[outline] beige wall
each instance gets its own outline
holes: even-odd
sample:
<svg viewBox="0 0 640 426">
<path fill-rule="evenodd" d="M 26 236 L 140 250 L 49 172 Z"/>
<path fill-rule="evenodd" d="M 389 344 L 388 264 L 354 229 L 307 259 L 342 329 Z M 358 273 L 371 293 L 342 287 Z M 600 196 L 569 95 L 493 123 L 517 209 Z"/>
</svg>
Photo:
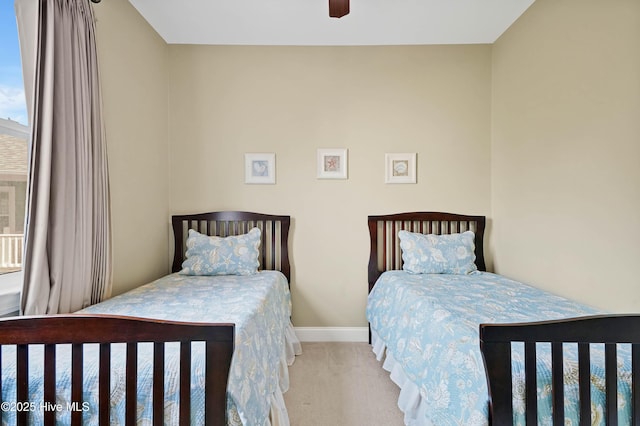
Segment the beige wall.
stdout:
<svg viewBox="0 0 640 426">
<path fill-rule="evenodd" d="M 491 46 L 330 47 L 290 47 L 190 46 L 170 45 L 169 50 L 169 139 L 171 162 L 171 210 L 176 213 L 229 209 L 249 210 L 292 215 L 293 319 L 295 326 L 366 326 L 364 313 L 367 291 L 368 233 L 366 215 L 419 210 L 438 210 L 477 214 L 490 214 L 490 136 Z M 418 183 L 414 185 L 384 185 L 384 154 L 388 152 L 418 152 Z M 248 152 L 276 152 L 277 185 L 244 185 L 244 153 Z M 349 152 L 349 179 L 340 181 L 316 179 L 316 150 L 320 148 L 347 148 Z"/>
<path fill-rule="evenodd" d="M 640 254 L 640 124 L 640 5 L 637 0 L 538 0 L 493 46 L 492 167 L 492 206 L 494 227 L 491 242 L 497 272 L 605 309 L 617 311 L 640 311 L 640 290 L 636 267 Z"/>
<path fill-rule="evenodd" d="M 618 311 L 639 311 L 640 303 L 632 268 L 640 254 L 635 240 L 639 237 L 640 127 L 640 3 L 634 0 L 603 2 L 596 0 L 539 0 L 492 46 L 316 47 L 167 46 L 125 0 L 111 0 L 96 7 L 110 159 L 114 226 L 115 276 L 114 293 L 119 293 L 168 272 L 169 214 L 234 208 L 292 215 L 292 242 L 294 321 L 296 326 L 363 326 L 366 297 L 367 215 L 414 210 L 441 210 L 490 216 L 489 253 L 500 273 L 603 308 Z M 383 159 L 386 152 L 418 152 L 418 185 L 385 185 Z M 243 154 L 247 152 L 276 152 L 277 185 L 244 185 Z M 316 180 L 316 148 L 349 148 L 349 180 Z"/>
<path fill-rule="evenodd" d="M 126 0 L 108 0 L 96 5 L 98 54 L 100 63 L 109 160 L 112 209 L 114 264 L 114 295 L 143 284 L 168 272 L 169 240 L 168 162 L 167 93 L 168 80 L 167 59 L 167 45 Z"/>
</svg>

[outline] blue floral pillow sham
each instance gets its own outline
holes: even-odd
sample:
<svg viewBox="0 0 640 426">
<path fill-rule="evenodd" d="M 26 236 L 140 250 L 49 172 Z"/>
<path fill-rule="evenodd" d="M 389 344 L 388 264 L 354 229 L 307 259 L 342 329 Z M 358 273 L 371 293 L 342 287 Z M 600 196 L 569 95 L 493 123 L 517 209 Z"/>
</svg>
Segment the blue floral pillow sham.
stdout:
<svg viewBox="0 0 640 426">
<path fill-rule="evenodd" d="M 471 230 L 460 233 L 442 235 L 414 233 L 402 230 L 398 232 L 403 262 L 403 270 L 417 274 L 468 274 L 477 270 L 475 263 L 475 235 Z"/>
<path fill-rule="evenodd" d="M 251 275 L 257 273 L 259 266 L 259 249 L 261 238 L 261 232 L 259 228 L 255 227 L 245 234 L 225 237 L 209 236 L 201 234 L 190 228 L 186 244 L 186 259 L 182 264 L 181 275 Z"/>
</svg>

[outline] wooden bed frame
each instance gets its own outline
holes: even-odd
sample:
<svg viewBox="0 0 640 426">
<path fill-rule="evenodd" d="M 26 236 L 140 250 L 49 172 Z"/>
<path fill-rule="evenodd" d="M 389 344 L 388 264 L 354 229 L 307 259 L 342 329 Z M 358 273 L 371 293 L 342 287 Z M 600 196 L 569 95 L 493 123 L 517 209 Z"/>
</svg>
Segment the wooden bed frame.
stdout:
<svg viewBox="0 0 640 426">
<path fill-rule="evenodd" d="M 590 344 L 597 343 L 605 345 L 605 413 L 607 425 L 618 425 L 617 352 L 617 343 L 631 343 L 632 373 L 631 399 L 632 425 L 640 426 L 640 315 L 614 315 L 610 316 L 588 316 L 561 320 L 507 324 L 480 324 L 480 343 L 484 361 L 489 393 L 489 405 L 491 424 L 499 426 L 513 424 L 512 392 L 511 347 L 512 342 L 525 342 L 525 413 L 527 425 L 538 425 L 537 412 L 536 342 L 551 343 L 552 359 L 552 387 L 553 425 L 564 425 L 563 350 L 563 343 L 573 343 L 578 345 L 578 372 L 579 400 L 586 402 L 580 404 L 580 425 L 591 425 L 591 415 Z"/>
<path fill-rule="evenodd" d="M 419 233 L 430 234 L 448 234 L 472 230 L 475 234 L 475 251 L 477 268 L 482 271 L 486 271 L 483 246 L 484 231 L 486 220 L 484 216 L 471 216 L 437 212 L 412 212 L 392 214 L 368 216 L 368 225 L 370 237 L 370 253 L 368 267 L 369 294 L 377 280 L 383 272 L 391 270 L 401 270 L 403 264 L 400 247 L 400 241 L 398 237 L 398 231 L 403 230 Z"/>
<path fill-rule="evenodd" d="M 188 229 L 193 229 L 203 234 L 223 237 L 247 233 L 253 227 L 261 228 L 260 267 L 264 270 L 277 270 L 282 272 L 290 285 L 291 277 L 288 244 L 288 239 L 290 224 L 290 216 L 275 215 L 238 211 L 223 211 L 197 214 L 181 215 L 173 215 L 172 220 L 172 225 L 174 236 L 174 258 L 172 266 L 172 272 L 178 272 L 185 258 L 187 233 Z"/>
<path fill-rule="evenodd" d="M 7 409 L 16 411 L 17 424 L 24 425 L 28 424 L 29 411 L 40 410 L 42 406 L 56 407 L 56 345 L 63 344 L 72 344 L 71 402 L 77 407 L 83 407 L 83 348 L 85 344 L 100 343 L 99 362 L 99 424 L 110 424 L 110 361 L 111 345 L 115 343 L 126 343 L 126 424 L 135 424 L 137 411 L 136 394 L 137 360 L 137 342 L 154 342 L 153 405 L 154 424 L 162 424 L 164 404 L 164 344 L 168 342 L 181 342 L 180 369 L 180 425 L 190 425 L 191 342 L 206 341 L 206 352 L 205 425 L 226 425 L 226 386 L 234 345 L 234 324 L 208 324 L 166 321 L 106 315 L 72 315 L 34 316 L 0 319 L 0 345 L 17 345 L 16 384 L 16 407 L 9 405 Z M 29 346 L 37 344 L 44 344 L 44 401 L 29 401 Z M 44 411 L 44 425 L 55 425 L 56 411 L 68 410 L 67 406 Z M 71 425 L 82 425 L 82 410 L 71 411 Z"/>
<path fill-rule="evenodd" d="M 551 342 L 553 356 L 553 407 L 560 407 L 563 400 L 562 385 L 562 343 L 579 343 L 579 361 L 581 366 L 579 374 L 580 399 L 588 402 L 590 381 L 588 366 L 589 362 L 588 343 L 605 343 L 607 378 L 606 393 L 608 407 L 616 407 L 617 390 L 615 380 L 611 379 L 616 366 L 616 343 L 632 343 L 633 382 L 632 411 L 633 425 L 640 426 L 640 316 L 614 316 L 588 316 L 561 320 L 514 324 L 481 324 L 479 329 L 481 346 L 489 392 L 489 418 L 492 425 L 504 426 L 513 424 L 511 360 L 511 342 L 525 342 L 526 414 L 528 426 L 537 424 L 535 365 L 535 342 Z M 472 230 L 475 234 L 475 246 L 476 264 L 479 270 L 486 271 L 483 249 L 483 236 L 485 228 L 485 217 L 435 212 L 413 212 L 368 217 L 371 247 L 368 268 L 369 293 L 383 271 L 403 269 L 398 230 L 423 233 L 446 234 Z M 590 424 L 590 403 L 581 408 L 581 425 Z M 554 408 L 554 425 L 564 425 L 564 413 L 562 409 Z M 617 409 L 607 409 L 607 425 L 617 425 Z"/>
<path fill-rule="evenodd" d="M 127 343 L 126 400 L 127 424 L 135 424 L 136 404 L 137 342 L 154 342 L 153 422 L 157 425 L 163 424 L 164 396 L 163 392 L 164 372 L 164 342 L 181 342 L 180 371 L 180 425 L 190 425 L 189 383 L 190 377 L 190 342 L 206 341 L 206 372 L 205 409 L 207 425 L 226 425 L 226 388 L 234 344 L 234 324 L 220 323 L 211 324 L 168 321 L 109 315 L 70 314 L 66 315 L 31 316 L 0 319 L 0 345 L 17 345 L 17 393 L 16 404 L 28 408 L 28 395 L 29 345 L 45 344 L 44 374 L 45 386 L 44 401 L 36 401 L 37 405 L 56 402 L 55 373 L 56 344 L 72 344 L 72 400 L 82 407 L 82 344 L 100 343 L 99 406 L 100 424 L 109 424 L 110 348 L 111 343 Z M 261 269 L 280 270 L 290 282 L 288 239 L 290 217 L 247 212 L 228 211 L 176 216 L 171 217 L 176 244 L 172 272 L 180 271 L 184 256 L 187 230 L 191 228 L 208 235 L 226 236 L 245 233 L 254 226 L 261 228 Z M 71 425 L 82 425 L 82 411 L 73 411 L 71 418 Z M 27 424 L 28 410 L 18 411 L 18 424 Z M 45 425 L 53 425 L 55 421 L 55 410 L 46 415 Z"/>
</svg>

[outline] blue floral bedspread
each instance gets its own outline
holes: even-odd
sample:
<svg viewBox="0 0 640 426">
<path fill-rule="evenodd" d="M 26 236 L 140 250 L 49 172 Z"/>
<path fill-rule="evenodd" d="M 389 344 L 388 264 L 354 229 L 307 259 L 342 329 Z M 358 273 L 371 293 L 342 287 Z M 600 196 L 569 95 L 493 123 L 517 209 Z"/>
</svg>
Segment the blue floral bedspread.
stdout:
<svg viewBox="0 0 640 426">
<path fill-rule="evenodd" d="M 173 274 L 78 312 L 113 314 L 178 321 L 235 323 L 235 349 L 230 372 L 227 392 L 229 424 L 268 425 L 271 397 L 278 390 L 281 364 L 284 356 L 285 330 L 290 320 L 291 306 L 289 288 L 285 277 L 280 272 L 262 271 L 252 276 L 227 276 L 205 277 Z M 138 388 L 138 424 L 151 424 L 152 373 L 152 348 L 150 344 L 140 344 L 139 349 Z M 177 424 L 179 382 L 178 377 L 179 344 L 166 348 L 165 359 L 165 424 Z M 84 378 L 85 382 L 83 416 L 84 424 L 97 424 L 97 347 L 85 348 L 85 360 L 95 358 L 96 364 L 85 366 Z M 203 380 L 204 344 L 194 344 L 192 360 L 192 424 L 203 424 L 204 413 Z M 124 377 L 124 350 L 124 346 L 112 349 L 112 393 L 111 424 L 124 424 L 124 390 L 119 376 Z M 68 403 L 70 399 L 69 391 L 68 362 L 71 353 L 60 346 L 57 355 L 58 369 L 58 388 L 64 392 L 57 398 L 62 408 L 58 412 L 59 424 L 69 424 Z M 41 424 L 42 381 L 37 364 L 32 362 L 30 375 L 35 378 L 30 385 L 30 394 L 37 407 L 32 413 L 33 424 Z M 5 373 L 15 367 L 15 359 L 3 352 L 2 401 L 15 401 L 15 391 L 11 390 L 11 379 Z M 15 424 L 15 413 L 7 412 L 3 414 L 3 424 Z M 37 346 L 29 356 L 39 357 Z"/>
<path fill-rule="evenodd" d="M 368 298 L 367 317 L 372 329 L 385 344 L 387 350 L 401 366 L 405 375 L 418 386 L 421 398 L 427 403 L 427 418 L 417 424 L 442 426 L 453 425 L 484 425 L 488 424 L 487 387 L 482 357 L 479 346 L 479 324 L 535 321 L 565 318 L 603 313 L 589 307 L 492 273 L 480 272 L 467 275 L 412 274 L 402 271 L 388 271 L 381 276 Z M 539 346 L 539 351 L 542 355 L 538 365 L 539 424 L 551 424 L 550 360 L 548 344 Z M 578 424 L 579 414 L 568 407 L 578 400 L 577 373 L 577 348 L 565 348 L 565 425 Z M 604 358 L 602 348 L 592 346 L 592 425 L 603 424 L 603 397 Z M 621 347 L 618 352 L 619 374 L 619 424 L 627 424 L 631 421 L 628 400 L 630 367 L 627 347 Z M 514 350 L 514 424 L 524 424 L 524 382 L 522 345 Z"/>
</svg>

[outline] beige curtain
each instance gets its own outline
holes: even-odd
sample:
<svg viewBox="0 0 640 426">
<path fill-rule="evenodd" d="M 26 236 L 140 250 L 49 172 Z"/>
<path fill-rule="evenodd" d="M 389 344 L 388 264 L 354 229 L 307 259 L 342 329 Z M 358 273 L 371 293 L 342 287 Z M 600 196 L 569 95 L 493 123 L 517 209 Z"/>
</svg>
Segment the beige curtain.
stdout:
<svg viewBox="0 0 640 426">
<path fill-rule="evenodd" d="M 27 38 L 21 45 L 24 66 L 33 60 L 33 93 L 30 107 L 31 139 L 25 234 L 24 283 L 21 301 L 22 314 L 48 314 L 72 312 L 111 296 L 111 261 L 110 214 L 106 147 L 102 118 L 93 11 L 89 0 L 38 0 L 37 8 L 32 7 L 34 0 L 15 0 L 20 35 Z M 29 34 L 34 35 L 33 41 L 29 42 Z M 37 15 L 29 14 L 30 7 Z"/>
</svg>

